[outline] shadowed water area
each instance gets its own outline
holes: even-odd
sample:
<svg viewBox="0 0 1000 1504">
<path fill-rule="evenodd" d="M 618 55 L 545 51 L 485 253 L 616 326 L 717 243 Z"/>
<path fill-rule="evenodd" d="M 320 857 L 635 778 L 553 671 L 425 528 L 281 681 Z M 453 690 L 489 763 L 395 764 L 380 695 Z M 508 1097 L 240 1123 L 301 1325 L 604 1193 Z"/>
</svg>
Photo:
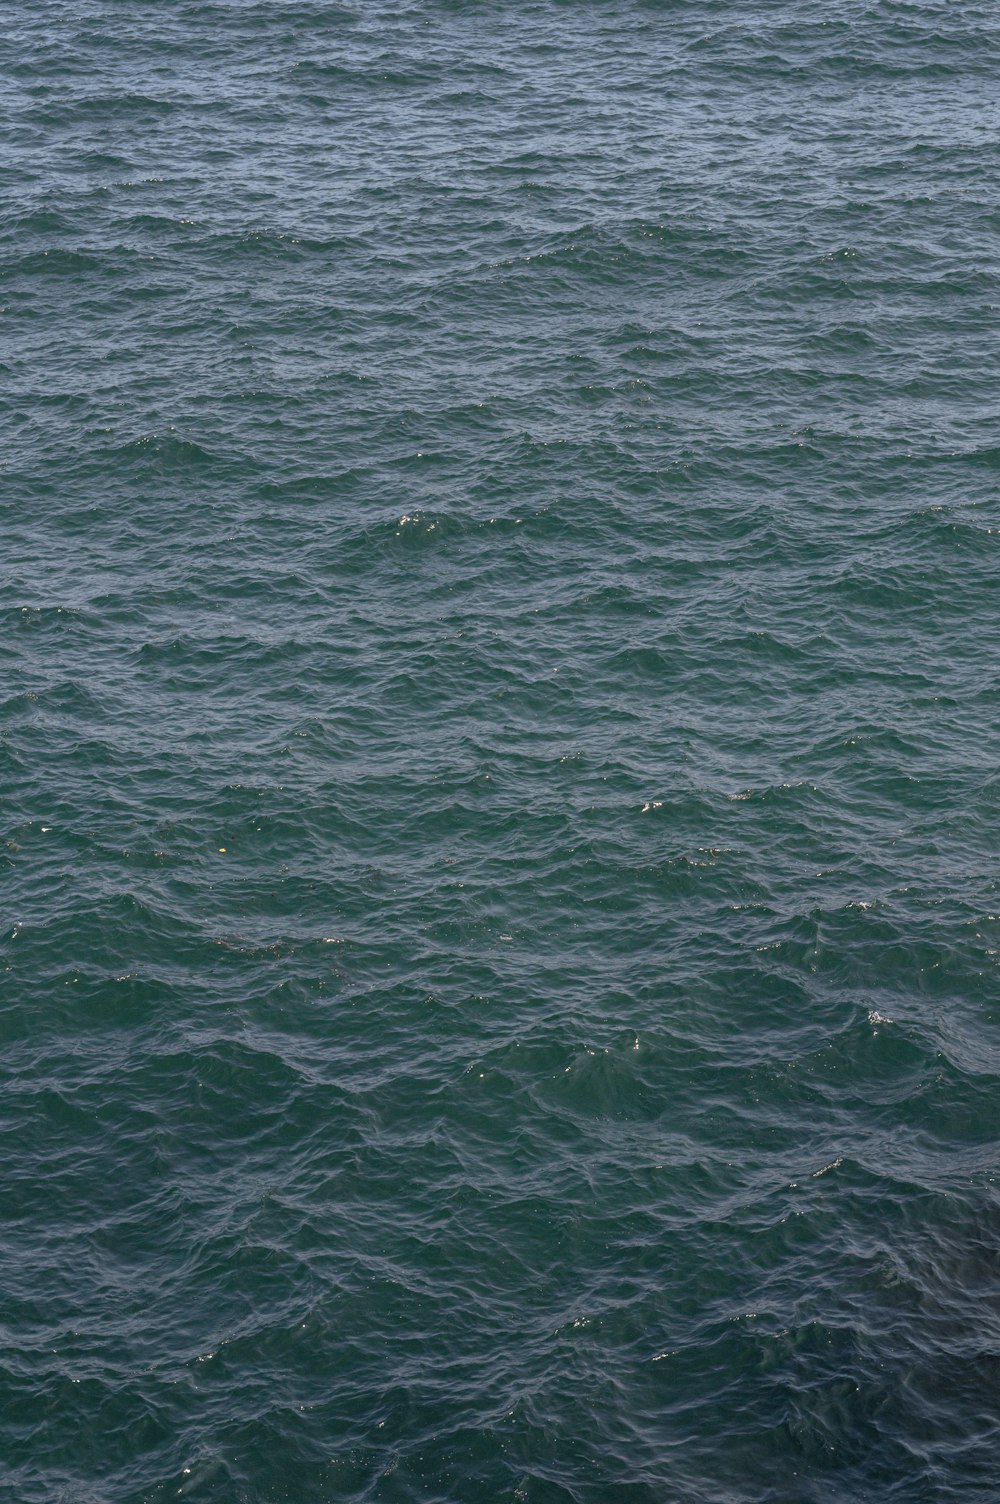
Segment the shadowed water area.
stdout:
<svg viewBox="0 0 1000 1504">
<path fill-rule="evenodd" d="M 1000 14 L 972 0 L 621 1 L 8 0 L 0 94 L 0 798 L 0 1500 L 14 1504 L 933 1504 L 997 1498 L 1000 1485 L 999 889 L 1000 161 L 997 144 Z"/>
</svg>

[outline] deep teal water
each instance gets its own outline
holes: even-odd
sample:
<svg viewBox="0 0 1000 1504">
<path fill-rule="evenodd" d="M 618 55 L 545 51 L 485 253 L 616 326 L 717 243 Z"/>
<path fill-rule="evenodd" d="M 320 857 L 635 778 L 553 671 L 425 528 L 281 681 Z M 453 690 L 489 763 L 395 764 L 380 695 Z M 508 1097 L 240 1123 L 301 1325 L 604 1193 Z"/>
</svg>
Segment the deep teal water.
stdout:
<svg viewBox="0 0 1000 1504">
<path fill-rule="evenodd" d="M 495 1504 L 936 1504 L 1000 1499 L 999 941 L 1000 12 L 972 0 L 664 3 L 9 0 L 0 99 L 0 610 L 0 866 L 0 1496 L 5 1504 Z"/>
</svg>

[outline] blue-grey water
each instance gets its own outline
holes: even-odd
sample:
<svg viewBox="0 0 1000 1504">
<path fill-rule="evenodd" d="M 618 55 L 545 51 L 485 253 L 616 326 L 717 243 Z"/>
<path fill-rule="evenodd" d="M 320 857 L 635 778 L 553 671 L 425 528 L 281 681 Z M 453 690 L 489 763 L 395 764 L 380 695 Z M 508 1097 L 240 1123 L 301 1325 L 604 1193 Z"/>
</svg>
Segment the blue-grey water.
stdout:
<svg viewBox="0 0 1000 1504">
<path fill-rule="evenodd" d="M 7 0 L 0 93 L 0 939 L 0 1500 L 11 1504 L 942 1504 L 1000 1499 L 1000 590 L 1000 11 L 978 0 L 496 0 Z"/>
</svg>

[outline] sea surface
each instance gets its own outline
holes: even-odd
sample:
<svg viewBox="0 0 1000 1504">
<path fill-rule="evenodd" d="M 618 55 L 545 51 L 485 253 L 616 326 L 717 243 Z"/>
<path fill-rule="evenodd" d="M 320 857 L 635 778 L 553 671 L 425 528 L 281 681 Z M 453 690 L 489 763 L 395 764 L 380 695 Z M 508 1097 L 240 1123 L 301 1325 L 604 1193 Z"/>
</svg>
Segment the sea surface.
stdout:
<svg viewBox="0 0 1000 1504">
<path fill-rule="evenodd" d="M 0 115 L 0 1497 L 8 1504 L 990 1504 L 1000 1492 L 1000 16 L 995 0 L 616 0 L 6 0 Z"/>
</svg>

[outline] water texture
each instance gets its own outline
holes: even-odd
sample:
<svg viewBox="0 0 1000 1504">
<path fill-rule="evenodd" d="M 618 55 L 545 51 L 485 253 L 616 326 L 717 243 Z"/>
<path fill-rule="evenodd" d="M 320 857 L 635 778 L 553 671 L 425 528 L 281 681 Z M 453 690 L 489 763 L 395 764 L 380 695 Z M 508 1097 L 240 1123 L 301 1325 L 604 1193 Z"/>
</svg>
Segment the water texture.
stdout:
<svg viewBox="0 0 1000 1504">
<path fill-rule="evenodd" d="M 0 1499 L 6 1504 L 858 1504 L 943 1504 L 1000 1498 L 1000 890 L 1000 594 L 1000 151 L 1000 12 L 971 0 L 620 0 L 344 0 L 7 0 L 0 108 L 0 617 L 0 982 Z"/>
</svg>

